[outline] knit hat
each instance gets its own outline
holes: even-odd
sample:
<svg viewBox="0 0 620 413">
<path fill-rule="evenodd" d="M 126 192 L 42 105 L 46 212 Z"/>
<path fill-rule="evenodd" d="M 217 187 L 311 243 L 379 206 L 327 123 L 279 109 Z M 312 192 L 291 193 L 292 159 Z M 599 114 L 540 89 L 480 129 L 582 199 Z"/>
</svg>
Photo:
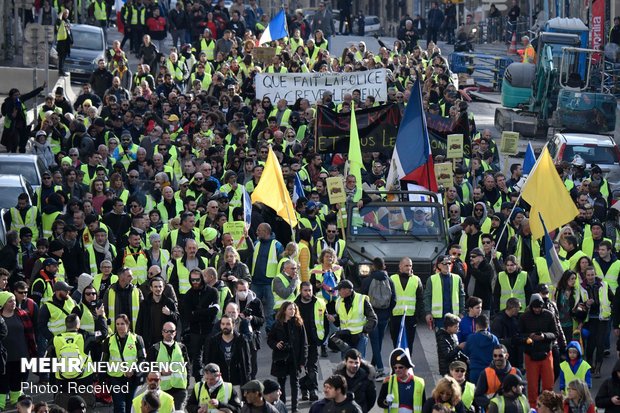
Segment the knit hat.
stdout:
<svg viewBox="0 0 620 413">
<path fill-rule="evenodd" d="M 54 240 L 50 242 L 49 249 L 49 253 L 54 252 L 62 250 L 64 250 L 64 246 L 61 241 L 58 240 Z"/>
<path fill-rule="evenodd" d="M 9 299 L 14 298 L 15 298 L 15 295 L 12 293 L 7 291 L 4 291 L 0 292 L 0 307 L 3 307 Z"/>
<path fill-rule="evenodd" d="M 271 379 L 267 379 L 263 381 L 264 390 L 264 394 L 269 394 L 274 392 L 280 389 L 280 384 L 275 381 Z"/>
</svg>

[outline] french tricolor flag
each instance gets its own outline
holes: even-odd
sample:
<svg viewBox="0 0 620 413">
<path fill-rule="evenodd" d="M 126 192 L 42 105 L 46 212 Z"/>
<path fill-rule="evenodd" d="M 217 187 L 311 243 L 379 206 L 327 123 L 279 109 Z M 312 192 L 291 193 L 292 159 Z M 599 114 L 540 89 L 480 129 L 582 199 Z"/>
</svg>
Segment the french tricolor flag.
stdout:
<svg viewBox="0 0 620 413">
<path fill-rule="evenodd" d="M 400 190 L 400 181 L 416 184 L 434 192 L 438 191 L 434 168 L 425 115 L 423 110 L 421 86 L 420 81 L 416 80 L 406 107 L 404 116 L 399 127 L 389 173 L 387 179 L 387 188 L 391 190 Z"/>
<path fill-rule="evenodd" d="M 284 9 L 280 9 L 282 10 L 271 20 L 261 36 L 259 42 L 259 46 L 272 41 L 281 39 L 288 36 L 288 33 L 286 21 L 286 15 Z"/>
</svg>

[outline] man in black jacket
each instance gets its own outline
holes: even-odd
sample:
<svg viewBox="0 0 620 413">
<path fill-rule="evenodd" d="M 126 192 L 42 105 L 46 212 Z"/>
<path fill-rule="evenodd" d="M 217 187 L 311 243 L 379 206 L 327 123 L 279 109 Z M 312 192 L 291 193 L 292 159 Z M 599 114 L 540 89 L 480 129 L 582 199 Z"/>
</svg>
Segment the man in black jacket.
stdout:
<svg viewBox="0 0 620 413">
<path fill-rule="evenodd" d="M 248 382 L 251 369 L 248 343 L 245 338 L 233 329 L 233 321 L 231 317 L 223 315 L 219 323 L 221 332 L 209 339 L 206 344 L 203 353 L 203 360 L 217 364 L 221 368 L 222 374 L 222 379 L 235 385 L 242 385 Z M 230 357 L 228 361 L 225 352 L 230 352 Z"/>
<path fill-rule="evenodd" d="M 105 63 L 105 59 L 102 58 L 98 60 L 98 68 L 92 73 L 90 77 L 89 82 L 94 92 L 99 98 L 103 99 L 105 93 L 112 85 L 113 75 L 107 68 Z"/>
<path fill-rule="evenodd" d="M 7 148 L 7 152 L 16 153 L 18 149 L 20 153 L 24 153 L 26 144 L 29 137 L 30 127 L 27 121 L 27 111 L 24 102 L 37 96 L 48 85 L 45 81 L 43 86 L 39 87 L 28 93 L 22 95 L 18 89 L 14 88 L 9 90 L 9 95 L 2 104 L 1 109 L 1 114 L 5 117 L 4 122 L 4 127 L 1 142 Z"/>
<path fill-rule="evenodd" d="M 165 283 L 163 278 L 158 276 L 149 279 L 150 292 L 140 304 L 136 326 L 136 333 L 142 337 L 145 344 L 145 348 L 149 348 L 155 343 L 162 340 L 162 328 L 165 323 L 170 322 L 174 324 L 178 327 L 180 318 L 176 303 L 170 298 L 163 294 Z"/>
<path fill-rule="evenodd" d="M 493 295 L 492 286 L 496 276 L 493 267 L 486 261 L 484 252 L 479 248 L 475 248 L 470 251 L 470 262 L 469 273 L 468 292 L 472 292 L 472 296 L 478 297 L 482 299 L 483 307 L 483 312 L 489 319 Z"/>
<path fill-rule="evenodd" d="M 523 358 L 520 349 L 520 343 L 518 321 L 518 315 L 521 308 L 521 304 L 518 298 L 512 297 L 506 301 L 506 307 L 503 311 L 496 314 L 491 325 L 491 332 L 498 337 L 500 343 L 506 346 L 511 357 L 511 361 L 513 366 L 520 368 L 522 367 Z"/>
<path fill-rule="evenodd" d="M 300 293 L 295 301 L 305 325 L 308 343 L 308 355 L 306 365 L 307 375 L 300 380 L 300 386 L 302 393 L 302 400 L 307 400 L 314 401 L 318 400 L 318 346 L 324 342 L 325 336 L 325 305 L 323 300 L 319 300 L 313 293 L 313 289 L 310 282 L 302 282 Z M 321 318 L 317 320 L 317 315 Z"/>
<path fill-rule="evenodd" d="M 444 16 L 443 12 L 439 9 L 437 1 L 433 1 L 431 11 L 430 9 L 428 13 L 427 24 L 427 44 L 433 41 L 436 45 L 437 41 L 437 35 L 440 28 L 444 20 Z"/>
<path fill-rule="evenodd" d="M 539 393 L 539 382 L 542 381 L 542 390 L 552 390 L 554 383 L 552 352 L 552 346 L 557 337 L 557 329 L 555 320 L 553 315 L 550 311 L 543 308 L 544 302 L 540 294 L 532 294 L 528 310 L 519 318 L 519 330 L 521 333 L 521 339 L 524 346 L 525 358 L 526 378 L 528 385 L 528 399 L 531 406 L 535 406 Z"/>
<path fill-rule="evenodd" d="M 374 368 L 367 362 L 361 358 L 361 353 L 356 349 L 351 349 L 346 352 L 343 362 L 339 364 L 334 373 L 346 378 L 348 391 L 353 394 L 355 402 L 361 407 L 363 413 L 367 413 L 373 408 L 376 398 L 376 388 L 374 382 Z"/>
</svg>

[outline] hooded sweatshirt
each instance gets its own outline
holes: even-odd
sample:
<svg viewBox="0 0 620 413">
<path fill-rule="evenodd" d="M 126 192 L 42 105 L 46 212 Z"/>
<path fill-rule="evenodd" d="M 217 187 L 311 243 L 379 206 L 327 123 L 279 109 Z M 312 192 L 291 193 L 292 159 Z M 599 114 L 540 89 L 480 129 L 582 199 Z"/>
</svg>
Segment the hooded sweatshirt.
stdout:
<svg viewBox="0 0 620 413">
<path fill-rule="evenodd" d="M 605 409 L 605 413 L 620 413 L 620 406 L 614 404 L 611 399 L 615 396 L 620 396 L 620 378 L 616 372 L 620 372 L 620 360 L 618 360 L 614 366 L 610 378 L 606 379 L 601 385 L 595 399 L 596 407 Z"/>
<path fill-rule="evenodd" d="M 560 363 L 560 390 L 564 390 L 567 384 L 563 369 L 568 366 L 573 373 L 576 374 L 583 363 L 587 368 L 586 372 L 585 377 L 579 377 L 587 383 L 589 388 L 592 388 L 591 367 L 583 358 L 582 349 L 578 341 L 572 341 L 567 345 L 566 356 L 566 360 Z M 578 356 L 575 360 L 571 360 L 568 355 L 568 349 L 576 349 L 578 352 Z"/>
</svg>

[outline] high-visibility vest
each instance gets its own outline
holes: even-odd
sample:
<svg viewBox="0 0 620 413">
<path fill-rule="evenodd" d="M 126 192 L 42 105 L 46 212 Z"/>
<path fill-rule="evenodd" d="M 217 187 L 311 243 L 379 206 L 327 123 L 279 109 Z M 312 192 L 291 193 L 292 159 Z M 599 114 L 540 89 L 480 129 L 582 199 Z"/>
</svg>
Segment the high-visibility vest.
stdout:
<svg viewBox="0 0 620 413">
<path fill-rule="evenodd" d="M 323 283 L 323 277 L 324 271 L 322 265 L 318 264 L 310 272 L 310 277 L 315 276 L 315 281 L 318 283 Z M 336 279 L 336 284 L 339 283 L 342 278 L 343 267 L 337 265 L 333 265 L 331 269 L 324 272 L 329 271 L 333 273 Z M 326 301 L 328 303 L 336 300 L 337 298 L 335 296 Z M 320 291 L 318 294 L 321 295 Z"/>
<path fill-rule="evenodd" d="M 88 254 L 90 274 L 94 277 L 98 272 L 98 268 L 96 256 L 94 248 L 91 243 L 91 245 L 87 247 L 86 248 L 86 253 Z M 110 247 L 113 258 L 116 254 L 114 245 L 110 244 Z"/>
<path fill-rule="evenodd" d="M 81 165 L 80 166 L 80 170 L 85 173 L 84 174 L 83 180 L 83 184 L 88 185 L 96 178 L 96 168 L 92 168 L 93 171 L 91 175 L 89 171 L 90 169 L 88 164 L 83 164 Z"/>
<path fill-rule="evenodd" d="M 160 413 L 172 413 L 175 409 L 174 402 L 174 398 L 166 392 L 159 390 L 158 393 L 160 401 L 160 407 L 157 411 Z M 146 393 L 141 393 L 132 400 L 132 410 L 135 412 L 140 412 L 142 400 L 145 394 Z"/>
<path fill-rule="evenodd" d="M 242 206 L 243 192 L 243 185 L 238 184 L 236 189 L 233 194 L 231 198 L 229 196 L 229 203 L 231 208 L 240 207 Z M 220 192 L 228 194 L 232 191 L 232 186 L 229 184 L 225 184 L 220 187 Z"/>
<path fill-rule="evenodd" d="M 517 244 L 515 253 L 515 257 L 516 257 L 519 264 L 520 266 L 521 264 L 521 260 L 523 248 L 523 237 L 518 235 L 517 240 Z M 530 238 L 532 248 L 532 253 L 533 259 L 534 259 L 540 256 L 540 247 L 538 243 L 539 242 L 532 238 Z"/>
<path fill-rule="evenodd" d="M 204 51 L 206 55 L 207 60 L 211 62 L 214 61 L 215 57 L 215 49 L 216 43 L 213 39 L 209 39 L 209 43 L 207 43 L 207 39 L 203 38 L 202 37 L 200 44 L 200 52 Z"/>
<path fill-rule="evenodd" d="M 267 278 L 274 278 L 278 273 L 278 262 L 276 246 L 276 240 L 272 240 L 269 247 L 267 263 L 265 274 Z M 252 276 L 254 276 L 256 262 L 258 257 L 259 250 L 262 245 L 259 240 L 259 243 L 254 249 L 252 265 Z"/>
<path fill-rule="evenodd" d="M 101 21 L 106 21 L 108 17 L 107 14 L 106 8 L 106 4 L 104 1 L 98 2 L 100 1 L 95 1 L 94 6 L 94 16 L 96 20 Z"/>
<path fill-rule="evenodd" d="M 165 391 L 173 389 L 186 389 L 188 385 L 186 369 L 180 364 L 176 366 L 176 370 L 169 375 L 161 375 L 161 389 Z M 169 356 L 168 351 L 162 341 L 159 344 L 159 349 L 156 361 L 159 362 L 178 362 L 183 363 L 188 360 L 184 360 L 182 352 L 179 343 L 175 342 L 171 356 Z"/>
<path fill-rule="evenodd" d="M 581 249 L 584 253 L 588 257 L 592 258 L 594 254 L 594 240 L 591 236 L 589 237 L 585 237 L 582 242 Z M 603 240 L 607 241 L 611 243 L 613 242 L 608 238 L 603 238 Z"/>
<path fill-rule="evenodd" d="M 527 281 L 527 274 L 525 271 L 521 271 L 518 275 L 514 285 L 511 287 L 507 273 L 503 271 L 498 275 L 498 281 L 500 285 L 500 299 L 499 308 L 502 312 L 506 307 L 507 300 L 514 297 L 519 299 L 520 303 L 526 303 L 525 288 Z M 522 306 L 523 309 L 526 306 Z"/>
<path fill-rule="evenodd" d="M 290 109 L 286 108 L 284 111 L 280 120 L 279 126 L 289 127 L 289 119 L 292 112 Z M 276 117 L 278 112 L 278 108 L 276 106 L 271 112 L 269 116 L 270 117 Z"/>
<path fill-rule="evenodd" d="M 307 264 L 308 268 L 305 268 L 305 273 L 304 275 L 300 267 L 299 271 L 301 279 L 302 282 L 309 281 L 309 266 L 312 256 L 309 246 L 309 245 L 304 242 L 300 241 L 298 244 L 299 250 L 299 252 L 298 259 L 300 255 L 301 257 L 301 251 L 306 250 L 310 259 L 309 259 Z M 304 278 L 305 275 L 305 280 Z"/>
<path fill-rule="evenodd" d="M 135 331 L 138 315 L 140 303 L 140 292 L 138 288 L 132 285 L 130 288 L 132 289 L 131 296 L 131 315 L 127 314 L 127 316 L 131 319 L 131 323 L 132 331 Z M 115 331 L 115 317 L 116 313 L 115 309 L 116 303 L 116 293 L 114 288 L 110 288 L 108 291 L 108 318 L 112 320 L 111 326 L 113 331 Z"/>
<path fill-rule="evenodd" d="M 166 66 L 174 81 L 178 82 L 182 82 L 184 78 L 184 74 L 183 69 L 181 64 L 178 60 L 175 65 L 170 59 L 166 59 Z"/>
<path fill-rule="evenodd" d="M 392 316 L 401 316 L 404 314 L 411 316 L 415 315 L 416 301 L 416 293 L 421 280 L 415 275 L 410 275 L 406 288 L 403 289 L 399 274 L 394 274 L 390 276 L 395 286 L 396 304 L 392 311 Z"/>
<path fill-rule="evenodd" d="M 40 301 L 41 305 L 51 300 L 53 296 L 53 284 L 51 280 L 45 280 L 45 279 L 41 277 L 36 277 L 32 283 L 31 288 L 31 292 L 33 291 L 34 287 L 37 283 L 43 283 L 44 286 L 43 293 L 42 297 Z"/>
<path fill-rule="evenodd" d="M 523 63 L 529 63 L 533 64 L 535 63 L 536 53 L 534 47 L 530 44 L 528 44 L 524 50 L 523 55 Z"/>
<path fill-rule="evenodd" d="M 92 282 L 93 286 L 97 291 L 102 298 L 103 294 L 100 290 L 101 284 L 103 278 L 103 274 L 101 273 L 97 273 L 94 277 Z M 110 274 L 110 286 L 118 281 L 118 276 L 114 274 Z"/>
<path fill-rule="evenodd" d="M 82 372 L 74 371 L 56 372 L 56 379 L 74 379 L 87 377 L 94 373 L 87 367 L 91 362 L 90 356 L 85 353 L 84 342 L 83 336 L 77 332 L 64 332 L 56 335 L 53 340 L 53 344 L 58 360 L 67 359 L 79 358 L 84 369 Z M 73 349 L 67 346 L 73 342 L 77 348 L 77 352 Z"/>
<path fill-rule="evenodd" d="M 205 72 L 206 73 L 203 73 L 202 79 L 199 79 L 201 83 L 201 89 L 203 90 L 207 90 L 212 82 L 212 76 L 209 74 Z M 193 85 L 194 82 L 197 78 L 198 74 L 194 71 L 190 76 L 190 78 L 189 85 Z"/>
<path fill-rule="evenodd" d="M 146 19 L 146 9 L 145 7 L 139 8 L 132 5 L 131 8 L 132 15 L 131 16 L 131 20 L 130 24 L 133 25 L 145 25 Z"/>
<path fill-rule="evenodd" d="M 555 295 L 556 286 L 552 280 L 549 272 L 549 268 L 545 257 L 538 257 L 534 259 L 538 277 L 538 284 L 547 284 L 549 288 L 551 298 Z M 569 262 L 565 260 L 560 260 L 560 263 L 564 271 L 569 270 Z"/>
<path fill-rule="evenodd" d="M 62 41 L 67 40 L 68 36 L 67 23 L 64 21 L 60 21 L 56 24 L 58 24 L 57 41 Z"/>
<path fill-rule="evenodd" d="M 589 363 L 582 359 L 580 364 L 576 372 L 573 371 L 568 361 L 561 362 L 559 367 L 564 375 L 564 382 L 566 385 L 576 379 L 586 380 L 586 374 L 591 368 Z M 568 385 L 564 390 L 565 395 L 568 395 Z"/>
<path fill-rule="evenodd" d="M 82 314 L 80 318 L 80 328 L 91 333 L 95 334 L 95 320 L 91 312 L 83 302 L 79 304 Z"/>
<path fill-rule="evenodd" d="M 145 252 L 141 248 L 136 252 L 134 253 L 129 250 L 129 247 L 125 247 L 123 254 L 123 266 L 126 267 L 131 268 L 134 277 L 131 282 L 135 285 L 140 285 L 147 280 L 148 263 L 148 259 Z"/>
<path fill-rule="evenodd" d="M 424 401 L 423 397 L 425 388 L 425 382 L 423 378 L 415 376 L 413 376 L 414 385 L 413 392 L 413 413 L 421 413 Z M 393 400 L 390 408 L 384 409 L 384 413 L 394 412 L 399 410 L 399 387 L 396 375 L 391 375 L 388 380 L 388 394 L 393 394 Z"/>
<path fill-rule="evenodd" d="M 620 274 L 620 260 L 614 261 L 608 269 L 606 273 L 603 273 L 602 269 L 597 259 L 593 260 L 593 265 L 596 271 L 596 275 L 603 277 L 604 281 L 607 282 L 612 291 L 616 291 L 618 287 L 618 278 Z"/>
<path fill-rule="evenodd" d="M 611 303 L 609 299 L 609 288 L 608 284 L 604 281 L 600 282 L 602 284 L 598 291 L 600 304 L 599 311 L 599 319 L 603 321 L 609 319 L 611 315 L 612 308 Z"/>
<path fill-rule="evenodd" d="M 466 382 L 465 385 L 461 400 L 466 408 L 466 409 L 470 409 L 472 405 L 474 400 L 475 386 L 474 384 L 470 382 Z"/>
<path fill-rule="evenodd" d="M 497 413 L 505 413 L 505 401 L 503 395 L 499 395 L 491 399 L 490 403 L 494 403 L 497 407 Z M 522 407 L 522 413 L 528 413 L 530 410 L 528 399 L 523 395 L 518 396 L 518 400 Z"/>
<path fill-rule="evenodd" d="M 199 406 L 207 406 L 210 413 L 213 411 L 217 411 L 218 409 L 210 403 L 211 399 L 208 389 L 204 382 L 200 382 L 195 384 L 194 389 L 194 393 Z M 215 398 L 219 403 L 223 404 L 227 404 L 232 396 L 233 387 L 232 383 L 227 382 L 223 382 L 219 388 L 217 394 Z"/>
<path fill-rule="evenodd" d="M 336 252 L 338 259 L 342 259 L 346 246 L 346 241 L 341 239 L 337 239 L 334 248 Z M 319 257 L 323 249 L 327 248 L 327 243 L 324 238 L 319 238 L 316 243 L 316 256 Z"/>
<path fill-rule="evenodd" d="M 582 257 L 586 257 L 586 255 L 583 251 L 579 250 L 577 250 L 577 251 L 572 257 L 568 259 L 570 267 L 570 269 L 578 272 L 577 266 L 578 266 L 579 261 Z"/>
<path fill-rule="evenodd" d="M 34 206 L 30 206 L 25 215 L 25 219 L 22 219 L 22 216 L 19 210 L 15 207 L 10 208 L 11 223 L 10 230 L 13 231 L 19 232 L 23 227 L 27 227 L 31 229 L 33 234 L 32 238 L 35 243 L 39 238 L 39 232 L 36 219 L 38 214 L 38 209 Z"/>
<path fill-rule="evenodd" d="M 325 336 L 325 329 L 324 318 L 326 311 L 326 305 L 325 300 L 321 299 L 322 298 L 317 298 L 314 305 L 314 322 L 317 333 L 317 337 L 321 342 Z"/>
<path fill-rule="evenodd" d="M 349 330 L 353 335 L 362 333 L 364 325 L 366 324 L 366 318 L 364 314 L 364 300 L 368 300 L 368 296 L 358 293 L 354 293 L 352 305 L 349 311 L 347 312 L 344 301 L 340 296 L 336 302 L 336 308 L 340 323 L 340 328 L 343 330 Z"/>
<path fill-rule="evenodd" d="M 43 236 L 44 238 L 48 238 L 52 236 L 52 227 L 54 222 L 61 214 L 61 212 L 53 212 L 49 214 L 47 213 L 43 213 L 41 218 L 42 220 L 42 224 Z"/>
<path fill-rule="evenodd" d="M 74 301 L 69 297 L 64 303 L 62 309 L 55 304 L 51 300 L 44 303 L 47 307 L 50 315 L 47 325 L 48 328 L 53 335 L 58 335 L 66 330 L 65 323 L 66 316 L 69 315 L 75 306 Z"/>
<path fill-rule="evenodd" d="M 169 216 L 167 209 L 164 204 L 164 203 L 163 199 L 161 202 L 157 204 L 157 209 L 160 213 L 161 219 L 162 221 L 166 222 L 170 219 L 175 217 L 173 216 Z M 183 203 L 180 199 L 173 199 L 173 202 L 175 202 L 175 207 L 176 215 L 180 215 L 183 210 L 184 210 Z"/>
<path fill-rule="evenodd" d="M 111 366 L 108 370 L 108 375 L 112 377 L 121 377 L 125 374 L 116 367 L 112 367 L 119 365 L 123 362 L 131 364 L 138 360 L 137 341 L 136 333 L 128 332 L 125 345 L 121 353 L 119 345 L 120 340 L 117 334 L 116 334 L 109 338 L 109 362 Z"/>
<path fill-rule="evenodd" d="M 501 382 L 494 369 L 490 367 L 486 367 L 484 371 L 486 378 L 487 384 L 487 388 L 486 395 L 493 395 L 499 390 L 501 386 Z M 516 375 L 516 368 L 512 367 L 508 374 Z"/>
<path fill-rule="evenodd" d="M 5 116 L 3 124 L 5 129 L 10 129 L 12 124 L 12 122 L 9 116 Z M 27 119 L 27 109 L 24 103 L 22 101 L 20 110 L 22 111 L 23 119 Z M 40 193 L 40 188 L 36 190 Z"/>
<path fill-rule="evenodd" d="M 437 273 L 431 276 L 431 297 L 432 302 L 431 311 L 433 318 L 442 318 L 444 314 L 443 303 L 443 291 L 441 277 L 440 273 Z M 453 314 L 459 314 L 460 301 L 459 294 L 459 282 L 460 278 L 456 275 L 450 273 L 450 276 L 452 283 L 451 299 L 452 303 L 452 309 L 449 311 Z"/>
<path fill-rule="evenodd" d="M 280 279 L 286 288 L 290 286 L 291 280 L 289 277 L 279 272 L 272 281 L 272 291 L 274 302 L 274 307 L 273 305 L 274 310 L 278 310 L 284 302 L 289 301 L 293 302 L 298 294 L 299 286 L 287 297 L 285 298 L 280 297 L 275 291 L 274 287 L 274 283 L 276 279 Z"/>
<path fill-rule="evenodd" d="M 176 259 L 176 266 L 178 281 L 178 286 L 179 292 L 182 296 L 191 288 L 191 284 L 189 278 L 189 276 L 191 269 L 188 269 L 183 263 L 182 258 Z M 209 266 L 208 262 L 205 258 L 201 257 L 197 257 L 198 261 L 203 263 L 203 267 L 200 269 L 204 269 Z"/>
</svg>

